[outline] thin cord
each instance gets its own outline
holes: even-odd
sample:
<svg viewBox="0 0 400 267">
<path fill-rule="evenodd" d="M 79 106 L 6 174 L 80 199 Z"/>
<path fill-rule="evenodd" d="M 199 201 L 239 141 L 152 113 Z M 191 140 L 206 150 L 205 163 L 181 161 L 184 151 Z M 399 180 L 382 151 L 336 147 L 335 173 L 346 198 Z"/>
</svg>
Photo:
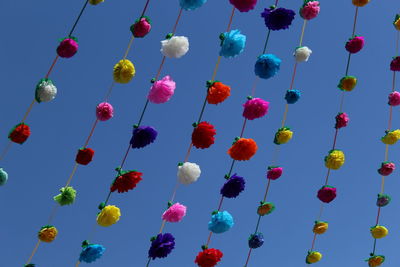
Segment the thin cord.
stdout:
<svg viewBox="0 0 400 267">
<path fill-rule="evenodd" d="M 9 140 L 6 146 L 3 150 L 0 157 L 0 161 L 4 159 L 4 158 L 7 154 L 10 148 L 11 148 L 12 143 L 13 142 Z"/>
<path fill-rule="evenodd" d="M 80 19 L 86 8 L 88 4 L 89 0 L 86 0 L 86 1 L 83 6 L 75 22 L 74 23 L 72 28 L 69 34 L 69 36 L 73 36 L 72 35 Z"/>
<path fill-rule="evenodd" d="M 29 258 L 26 263 L 26 265 L 30 263 L 38 248 L 41 242 L 42 241 L 38 240 L 32 252 L 31 253 L 30 257 Z"/>
<path fill-rule="evenodd" d="M 300 48 L 302 45 L 305 32 L 305 29 L 307 24 L 307 20 L 305 18 L 303 23 L 301 35 L 299 44 Z"/>
<path fill-rule="evenodd" d="M 45 77 L 47 79 L 49 77 L 53 70 L 59 58 L 58 54 L 53 61 L 52 64 L 49 69 Z"/>
</svg>

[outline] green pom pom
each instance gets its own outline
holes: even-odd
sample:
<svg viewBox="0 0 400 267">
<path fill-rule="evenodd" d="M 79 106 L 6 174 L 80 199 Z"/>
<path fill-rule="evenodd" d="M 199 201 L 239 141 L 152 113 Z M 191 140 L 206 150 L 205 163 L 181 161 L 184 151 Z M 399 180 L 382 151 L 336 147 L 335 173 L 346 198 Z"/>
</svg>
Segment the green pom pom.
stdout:
<svg viewBox="0 0 400 267">
<path fill-rule="evenodd" d="M 57 195 L 53 198 L 56 202 L 62 206 L 66 205 L 70 205 L 74 203 L 76 196 L 76 190 L 72 189 L 74 188 L 69 186 L 67 187 L 62 187 L 60 190 L 61 193 Z"/>
</svg>

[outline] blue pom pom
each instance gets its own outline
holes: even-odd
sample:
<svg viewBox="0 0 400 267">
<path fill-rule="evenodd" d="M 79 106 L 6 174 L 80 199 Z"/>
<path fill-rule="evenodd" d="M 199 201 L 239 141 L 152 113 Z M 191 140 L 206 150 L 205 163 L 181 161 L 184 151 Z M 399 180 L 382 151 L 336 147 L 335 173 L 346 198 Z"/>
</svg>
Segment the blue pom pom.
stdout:
<svg viewBox="0 0 400 267">
<path fill-rule="evenodd" d="M 229 230 L 234 225 L 233 218 L 227 211 L 222 211 L 224 212 L 219 212 L 213 215 L 212 216 L 211 220 L 208 224 L 208 229 L 214 233 L 223 233 Z"/>
<path fill-rule="evenodd" d="M 266 79 L 268 79 L 276 75 L 280 69 L 281 59 L 272 54 L 263 54 L 258 57 L 255 66 L 255 74 L 261 78 Z"/>
<path fill-rule="evenodd" d="M 5 172 L 1 167 L 0 170 L 0 186 L 2 186 L 6 184 L 8 180 L 8 176 L 7 172 Z"/>
<path fill-rule="evenodd" d="M 154 127 L 148 126 L 141 126 L 139 127 L 134 129 L 132 139 L 131 137 L 130 143 L 132 146 L 132 148 L 142 148 L 154 142 L 158 134 Z"/>
<path fill-rule="evenodd" d="M 286 100 L 288 104 L 293 104 L 297 102 L 300 98 L 301 96 L 301 92 L 298 90 L 293 89 L 291 90 L 287 90 L 285 97 L 285 101 Z"/>
<path fill-rule="evenodd" d="M 194 10 L 200 7 L 208 1 L 206 0 L 180 0 L 180 7 L 185 10 L 190 11 L 190 10 Z"/>
<path fill-rule="evenodd" d="M 261 247 L 264 243 L 264 238 L 262 233 L 258 233 L 250 235 L 248 242 L 249 247 L 253 249 L 255 249 Z"/>
<path fill-rule="evenodd" d="M 235 57 L 241 53 L 243 52 L 246 42 L 246 36 L 240 33 L 240 30 L 231 30 L 230 32 L 226 32 L 221 35 L 222 39 L 221 46 L 220 56 L 225 56 L 223 57 L 230 58 Z"/>
<path fill-rule="evenodd" d="M 90 263 L 95 261 L 100 258 L 103 254 L 105 250 L 105 249 L 102 245 L 94 244 L 88 244 L 88 245 L 83 247 L 82 251 L 80 254 L 79 261 L 82 262 Z"/>
</svg>

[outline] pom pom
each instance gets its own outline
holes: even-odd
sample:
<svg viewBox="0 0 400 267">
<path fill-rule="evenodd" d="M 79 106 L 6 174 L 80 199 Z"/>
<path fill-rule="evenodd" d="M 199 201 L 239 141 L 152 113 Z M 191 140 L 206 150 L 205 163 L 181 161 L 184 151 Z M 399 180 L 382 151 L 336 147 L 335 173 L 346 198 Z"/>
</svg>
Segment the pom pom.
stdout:
<svg viewBox="0 0 400 267">
<path fill-rule="evenodd" d="M 66 205 L 70 205 L 74 203 L 76 196 L 76 191 L 73 187 L 69 186 L 65 187 L 63 187 L 59 190 L 60 192 L 61 193 L 53 197 L 53 198 L 58 204 L 62 206 Z"/>
<path fill-rule="evenodd" d="M 269 166 L 268 168 L 267 175 L 267 179 L 276 180 L 281 177 L 281 176 L 283 173 L 283 168 L 278 166 Z"/>
<path fill-rule="evenodd" d="M 8 173 L 6 172 L 1 168 L 0 169 L 0 186 L 2 186 L 6 184 L 8 180 Z"/>
<path fill-rule="evenodd" d="M 84 246 L 80 254 L 79 261 L 82 262 L 90 263 L 95 261 L 100 258 L 101 258 L 104 253 L 105 249 L 102 245 L 96 244 L 88 244 Z"/>
<path fill-rule="evenodd" d="M 371 256 L 369 259 L 365 260 L 368 262 L 369 266 L 370 267 L 377 267 L 382 265 L 380 264 L 383 264 L 385 260 L 385 256 L 381 255 L 373 255 L 375 256 Z"/>
<path fill-rule="evenodd" d="M 220 211 L 215 214 L 212 215 L 211 221 L 209 221 L 208 225 L 208 229 L 212 232 L 217 234 L 226 232 L 232 228 L 234 224 L 233 217 L 226 211 Z"/>
<path fill-rule="evenodd" d="M 342 150 L 330 150 L 328 156 L 325 157 L 325 166 L 330 169 L 338 170 L 344 164 L 345 160 L 345 156 Z"/>
<path fill-rule="evenodd" d="M 190 10 L 194 10 L 201 7 L 201 6 L 207 2 L 207 0 L 180 0 L 180 7 L 185 10 L 190 11 Z"/>
<path fill-rule="evenodd" d="M 168 256 L 171 253 L 175 246 L 175 238 L 169 233 L 161 234 L 160 232 L 152 241 L 151 246 L 148 252 L 148 256 L 154 260 L 154 259 L 159 258 L 164 258 Z"/>
<path fill-rule="evenodd" d="M 395 164 L 392 162 L 384 162 L 380 165 L 382 166 L 378 169 L 378 173 L 382 175 L 383 176 L 387 176 L 391 174 L 395 169 Z"/>
<path fill-rule="evenodd" d="M 271 213 L 275 210 L 275 205 L 271 202 L 262 202 L 260 206 L 258 207 L 257 212 L 258 215 L 263 216 L 267 215 Z"/>
<path fill-rule="evenodd" d="M 248 240 L 248 244 L 251 249 L 255 249 L 261 247 L 264 243 L 264 237 L 262 233 L 251 234 Z"/>
<path fill-rule="evenodd" d="M 249 138 L 249 139 L 244 138 L 240 138 L 229 148 L 228 153 L 232 159 L 240 161 L 250 160 L 255 154 L 258 148 L 256 143 L 253 139 Z"/>
<path fill-rule="evenodd" d="M 214 145 L 215 139 L 216 131 L 213 125 L 212 125 L 207 122 L 200 122 L 194 129 L 192 135 L 192 142 L 195 147 L 200 149 L 204 149 L 210 147 L 213 143 Z"/>
<path fill-rule="evenodd" d="M 212 249 L 205 249 L 199 253 L 196 257 L 195 262 L 199 267 L 212 267 L 216 266 L 223 256 L 223 254 L 220 250 L 211 248 Z"/>
<path fill-rule="evenodd" d="M 398 130 L 389 131 L 385 131 L 386 133 L 386 135 L 385 136 L 381 138 L 381 140 L 384 144 L 391 145 L 396 144 L 397 142 L 400 138 L 400 129 L 396 129 Z"/>
<path fill-rule="evenodd" d="M 113 107 L 110 103 L 104 102 L 102 102 L 96 106 L 96 117 L 101 121 L 106 121 L 110 119 L 114 116 L 114 111 Z"/>
<path fill-rule="evenodd" d="M 104 0 L 89 0 L 89 3 L 93 5 L 97 5 L 104 2 Z"/>
<path fill-rule="evenodd" d="M 395 91 L 391 93 L 390 93 L 388 98 L 389 98 L 388 104 L 391 106 L 396 106 L 400 105 L 400 93 L 396 91 Z"/>
<path fill-rule="evenodd" d="M 276 75 L 280 69 L 281 59 L 272 54 L 263 54 L 258 57 L 255 66 L 255 74 L 261 78 L 266 79 L 268 79 Z"/>
<path fill-rule="evenodd" d="M 74 37 L 67 37 L 63 39 L 62 39 L 58 47 L 57 48 L 57 55 L 63 58 L 70 58 L 74 56 L 77 53 L 78 49 L 79 46 L 76 38 Z"/>
<path fill-rule="evenodd" d="M 135 68 L 132 62 L 127 59 L 123 59 L 118 62 L 114 67 L 113 72 L 113 77 L 115 82 L 124 84 L 129 83 L 134 76 L 135 76 Z"/>
<path fill-rule="evenodd" d="M 293 10 L 282 8 L 277 8 L 274 7 L 270 8 L 266 8 L 261 14 L 265 21 L 265 24 L 269 30 L 275 31 L 280 30 L 288 29 L 295 17 L 295 13 Z"/>
<path fill-rule="evenodd" d="M 306 20 L 310 20 L 318 16 L 318 15 L 320 11 L 320 5 L 319 1 L 308 0 L 304 0 L 304 4 L 303 5 L 300 9 L 300 13 L 299 11 L 301 17 Z"/>
<path fill-rule="evenodd" d="M 353 76 L 346 76 L 342 78 L 339 83 L 338 88 L 342 90 L 343 91 L 347 91 L 349 92 L 353 90 L 357 84 L 357 78 Z"/>
<path fill-rule="evenodd" d="M 158 134 L 154 127 L 148 126 L 141 126 L 139 127 L 134 129 L 132 139 L 131 137 L 130 143 L 132 146 L 132 148 L 142 148 L 154 142 Z"/>
<path fill-rule="evenodd" d="M 43 242 L 50 243 L 56 238 L 58 233 L 57 229 L 54 226 L 48 225 L 45 226 L 44 225 L 38 233 L 38 236 L 39 240 Z"/>
<path fill-rule="evenodd" d="M 183 56 L 188 52 L 189 48 L 189 41 L 187 37 L 181 36 L 173 36 L 172 38 L 161 41 L 161 52 L 165 57 L 172 58 L 179 58 Z"/>
<path fill-rule="evenodd" d="M 362 7 L 369 3 L 371 1 L 369 0 L 352 0 L 353 5 L 354 5 L 358 7 Z"/>
<path fill-rule="evenodd" d="M 230 95 L 231 88 L 228 86 L 220 82 L 215 81 L 217 82 L 212 82 L 210 86 L 208 88 L 207 98 L 207 102 L 210 104 L 217 104 L 221 103 L 227 99 Z"/>
<path fill-rule="evenodd" d="M 394 26 L 396 30 L 400 31 L 400 14 L 396 14 L 395 19 L 393 23 Z"/>
<path fill-rule="evenodd" d="M 117 190 L 118 190 L 118 193 L 122 193 L 127 192 L 130 190 L 134 189 L 137 185 L 142 179 L 142 174 L 141 172 L 133 171 L 121 171 L 112 184 L 109 191 L 113 192 Z"/>
<path fill-rule="evenodd" d="M 41 79 L 38 83 L 35 90 L 35 100 L 39 103 L 44 102 L 48 102 L 54 99 L 57 93 L 57 89 L 55 85 L 53 84 L 52 80 L 45 78 L 46 79 Z"/>
<path fill-rule="evenodd" d="M 231 30 L 230 32 L 226 32 L 222 34 L 221 34 L 220 38 L 222 39 L 221 44 L 220 56 L 224 56 L 226 58 L 232 58 L 237 56 L 242 53 L 245 47 L 246 41 L 246 36 L 242 34 L 241 34 L 240 30 Z"/>
<path fill-rule="evenodd" d="M 260 98 L 253 98 L 249 100 L 244 104 L 243 103 L 244 110 L 242 116 L 249 120 L 253 120 L 259 118 L 260 118 L 267 114 L 269 106 L 269 102 L 266 101 Z"/>
<path fill-rule="evenodd" d="M 396 56 L 398 57 L 394 57 L 392 61 L 391 60 L 390 69 L 392 71 L 400 71 L 400 56 Z"/>
<path fill-rule="evenodd" d="M 148 97 L 149 101 L 153 103 L 158 104 L 164 103 L 170 100 L 170 99 L 173 95 L 176 87 L 176 83 L 172 80 L 170 76 L 166 75 L 168 76 L 163 77 L 163 79 L 156 81 L 152 86 L 148 95 Z"/>
<path fill-rule="evenodd" d="M 201 172 L 200 166 L 195 163 L 188 162 L 186 162 L 181 165 L 182 166 L 178 166 L 178 171 L 177 175 L 179 179 L 180 183 L 187 185 L 191 184 L 197 181 L 200 176 Z"/>
<path fill-rule="evenodd" d="M 336 188 L 329 186 L 323 186 L 318 192 L 317 196 L 321 201 L 325 203 L 329 203 L 335 199 L 337 194 L 337 192 Z"/>
<path fill-rule="evenodd" d="M 335 118 L 336 121 L 335 126 L 336 129 L 339 129 L 347 126 L 349 122 L 349 118 L 347 114 L 340 112 L 342 113 L 338 113 L 338 114 Z"/>
<path fill-rule="evenodd" d="M 365 41 L 364 37 L 360 36 L 356 36 L 352 38 L 346 43 L 345 47 L 348 52 L 353 54 L 356 53 L 357 53 L 362 50 L 363 46 L 364 48 Z"/>
<path fill-rule="evenodd" d="M 289 127 L 284 127 L 279 129 L 275 135 L 274 139 L 274 143 L 278 145 L 285 144 L 287 143 L 292 139 L 293 133 L 290 129 Z"/>
<path fill-rule="evenodd" d="M 233 174 L 223 186 L 220 191 L 220 192 L 223 197 L 230 198 L 236 198 L 245 188 L 245 181 L 243 177 L 238 176 L 235 174 Z"/>
<path fill-rule="evenodd" d="M 370 232 L 373 238 L 378 239 L 382 238 L 387 236 L 389 232 L 387 228 L 383 226 L 377 225 L 372 227 L 371 226 Z"/>
<path fill-rule="evenodd" d="M 391 197 L 389 195 L 383 194 L 378 194 L 378 196 L 376 204 L 379 207 L 383 207 L 388 205 L 391 201 Z"/>
<path fill-rule="evenodd" d="M 84 165 L 88 165 L 92 160 L 95 152 L 93 149 L 89 148 L 81 148 L 80 150 L 79 148 L 75 161 L 79 164 Z"/>
<path fill-rule="evenodd" d="M 176 222 L 180 222 L 186 214 L 187 207 L 179 203 L 175 203 L 175 204 L 171 206 L 163 213 L 162 218 L 164 220 L 171 223 Z"/>
<path fill-rule="evenodd" d="M 257 0 L 229 0 L 231 4 L 241 12 L 247 12 L 254 9 L 257 3 Z"/>
<path fill-rule="evenodd" d="M 323 221 L 316 221 L 314 226 L 313 228 L 313 232 L 316 234 L 320 235 L 325 233 L 328 229 L 328 223 Z"/>
<path fill-rule="evenodd" d="M 8 137 L 11 141 L 15 143 L 22 144 L 28 139 L 31 133 L 30 129 L 28 125 L 24 123 L 19 123 L 10 131 Z"/>
<path fill-rule="evenodd" d="M 119 220 L 121 215 L 120 210 L 118 207 L 111 205 L 107 205 L 109 206 L 104 207 L 98 215 L 97 217 L 97 221 L 98 225 L 105 227 L 108 227 L 118 222 Z"/>
<path fill-rule="evenodd" d="M 135 21 L 135 22 L 130 28 L 130 30 L 135 38 L 142 38 L 144 37 L 150 32 L 151 28 L 151 21 L 147 16 L 143 16 Z"/>
<path fill-rule="evenodd" d="M 297 62 L 307 62 L 312 53 L 312 50 L 305 46 L 301 46 L 303 47 L 297 47 L 294 53 L 294 56 Z"/>
<path fill-rule="evenodd" d="M 309 251 L 307 256 L 306 258 L 306 262 L 307 264 L 311 264 L 316 263 L 320 261 L 322 257 L 322 254 L 320 252 L 314 251 Z"/>
<path fill-rule="evenodd" d="M 285 99 L 287 102 L 287 104 L 293 104 L 297 102 L 300 98 L 301 96 L 301 92 L 298 90 L 292 89 L 287 91 L 285 95 Z"/>
</svg>

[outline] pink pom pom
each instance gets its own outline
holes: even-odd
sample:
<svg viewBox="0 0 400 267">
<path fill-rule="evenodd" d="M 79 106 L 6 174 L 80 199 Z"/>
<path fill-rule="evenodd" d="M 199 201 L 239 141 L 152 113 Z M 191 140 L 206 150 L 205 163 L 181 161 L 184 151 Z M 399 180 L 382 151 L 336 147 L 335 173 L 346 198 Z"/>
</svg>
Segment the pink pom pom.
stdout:
<svg viewBox="0 0 400 267">
<path fill-rule="evenodd" d="M 247 12 L 255 8 L 256 4 L 257 4 L 257 0 L 230 0 L 230 3 L 241 12 Z"/>
<path fill-rule="evenodd" d="M 131 31 L 135 38 L 142 38 L 144 37 L 150 32 L 151 28 L 150 20 L 146 17 L 143 17 L 135 22 L 135 24 L 131 27 Z"/>
<path fill-rule="evenodd" d="M 168 222 L 180 222 L 186 214 L 186 206 L 179 204 L 181 203 L 176 203 L 170 207 L 163 213 L 162 218 L 164 220 Z"/>
<path fill-rule="evenodd" d="M 340 113 L 335 117 L 336 121 L 335 128 L 338 129 L 342 128 L 347 126 L 349 122 L 349 118 L 347 114 L 345 113 Z"/>
<path fill-rule="evenodd" d="M 382 175 L 383 176 L 387 176 L 391 174 L 395 169 L 395 164 L 392 162 L 383 162 L 381 165 L 380 169 L 378 169 L 378 173 Z"/>
<path fill-rule="evenodd" d="M 400 93 L 396 91 L 395 91 L 389 94 L 389 100 L 388 104 L 391 106 L 396 106 L 400 105 Z"/>
<path fill-rule="evenodd" d="M 249 100 L 243 105 L 244 108 L 243 115 L 246 119 L 253 120 L 257 118 L 260 118 L 267 114 L 269 105 L 269 102 L 262 100 L 264 99 L 258 98 L 253 98 Z"/>
<path fill-rule="evenodd" d="M 76 54 L 78 50 L 78 44 L 75 38 L 67 38 L 63 40 L 62 40 L 59 45 L 57 49 L 57 53 L 60 57 L 65 58 L 70 58 Z"/>
<path fill-rule="evenodd" d="M 113 109 L 112 105 L 106 102 L 101 102 L 103 103 L 98 104 L 96 108 L 96 117 L 101 121 L 106 121 L 112 118 L 113 116 Z"/>
<path fill-rule="evenodd" d="M 167 102 L 172 96 L 176 87 L 176 83 L 169 77 L 171 76 L 166 76 L 161 80 L 159 80 L 154 83 L 150 90 L 149 95 L 148 93 L 148 98 L 150 102 L 158 104 Z"/>
<path fill-rule="evenodd" d="M 351 53 L 356 53 L 360 51 L 364 46 L 365 42 L 364 37 L 360 36 L 357 36 L 351 39 L 347 42 L 345 47 L 348 52 Z"/>
<path fill-rule="evenodd" d="M 337 194 L 337 192 L 336 188 L 329 186 L 323 186 L 318 192 L 317 196 L 321 201 L 325 203 L 329 203 L 335 199 Z"/>
<path fill-rule="evenodd" d="M 390 67 L 391 71 L 400 71 L 400 56 L 398 56 L 394 58 L 393 59 L 391 62 Z"/>
<path fill-rule="evenodd" d="M 303 19 L 310 20 L 318 16 L 318 15 L 320 11 L 320 5 L 319 1 L 311 1 L 306 4 L 300 9 L 300 14 Z"/>
<path fill-rule="evenodd" d="M 267 177 L 268 179 L 275 180 L 281 177 L 282 173 L 283 173 L 283 169 L 282 167 L 270 166 L 269 168 L 268 166 Z"/>
</svg>

